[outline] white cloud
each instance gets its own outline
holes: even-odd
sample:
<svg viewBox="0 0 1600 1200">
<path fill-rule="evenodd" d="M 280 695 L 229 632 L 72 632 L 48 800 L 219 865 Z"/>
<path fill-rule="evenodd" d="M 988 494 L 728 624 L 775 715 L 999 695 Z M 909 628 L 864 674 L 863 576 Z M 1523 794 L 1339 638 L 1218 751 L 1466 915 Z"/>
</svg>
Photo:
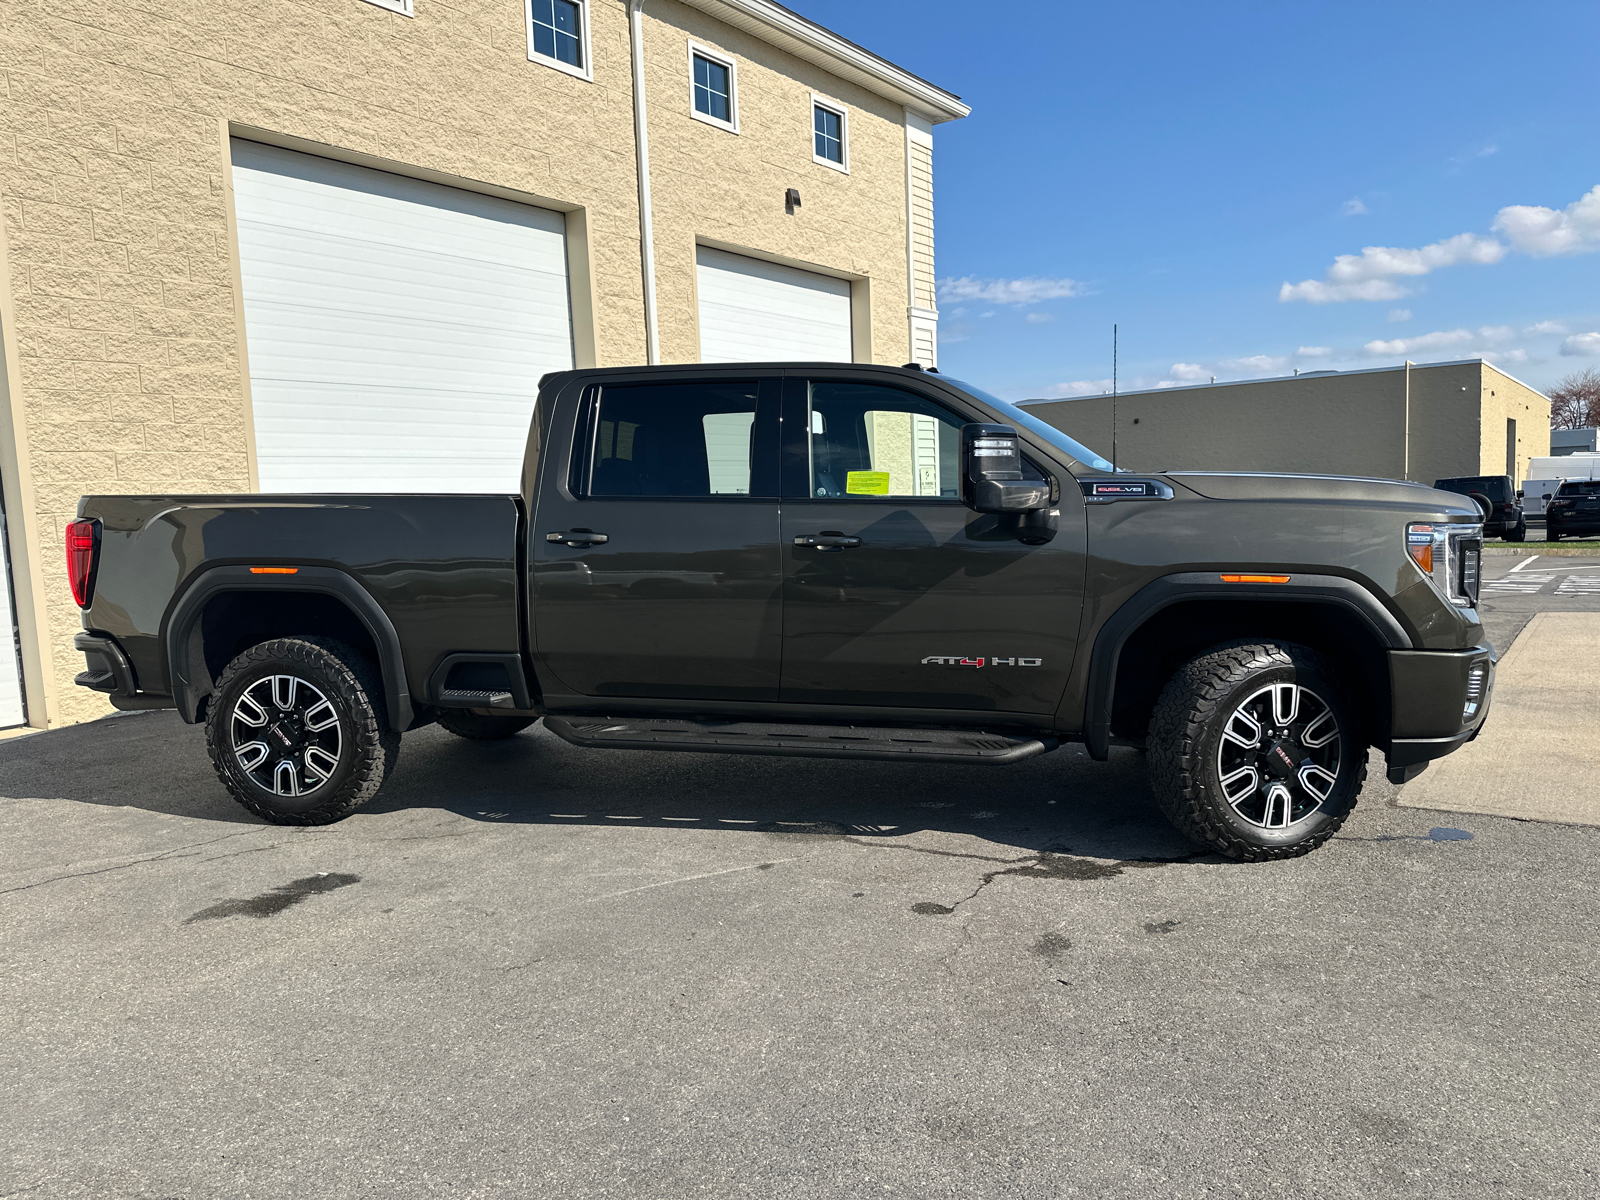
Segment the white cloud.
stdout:
<svg viewBox="0 0 1600 1200">
<path fill-rule="evenodd" d="M 1048 323 L 1055 319 L 1051 313 L 1037 311 L 1028 313 L 1025 318 L 1027 323 L 1037 324 Z"/>
<path fill-rule="evenodd" d="M 1600 332 L 1588 332 L 1567 337 L 1561 346 L 1560 353 L 1565 356 L 1578 356 L 1589 357 L 1600 355 Z"/>
<path fill-rule="evenodd" d="M 1367 215 L 1369 211 L 1363 201 L 1358 198 L 1353 198 L 1344 202 L 1341 206 L 1342 215 L 1348 216 Z"/>
<path fill-rule="evenodd" d="M 1282 371 L 1288 363 L 1288 358 L 1263 355 L 1256 355 L 1220 361 L 1218 365 L 1220 372 L 1236 372 L 1240 371 L 1262 373 Z"/>
<path fill-rule="evenodd" d="M 1544 257 L 1584 253 L 1600 250 L 1600 185 L 1561 211 L 1539 206 L 1518 205 L 1501 208 L 1492 228 L 1504 235 L 1517 250 L 1535 257 Z"/>
<path fill-rule="evenodd" d="M 1205 367 L 1197 364 L 1178 362 L 1171 366 L 1169 373 L 1175 380 L 1194 382 L 1209 378 L 1212 372 Z"/>
<path fill-rule="evenodd" d="M 1450 160 L 1453 164 L 1462 165 L 1476 159 L 1489 157 L 1498 153 L 1499 149 L 1498 144 L 1488 144 L 1476 150 L 1454 156 Z"/>
<path fill-rule="evenodd" d="M 1280 301 L 1305 300 L 1311 303 L 1330 303 L 1351 300 L 1378 300 L 1397 299 L 1410 293 L 1392 281 L 1396 277 L 1422 276 L 1440 268 L 1467 263 L 1480 265 L 1498 262 L 1508 252 L 1506 246 L 1495 239 L 1465 233 L 1416 249 L 1368 246 L 1358 255 L 1339 255 L 1323 280 L 1305 280 L 1298 284 L 1283 283 L 1280 289 Z"/>
<path fill-rule="evenodd" d="M 1380 356 L 1407 355 L 1420 351 L 1462 346 L 1472 343 L 1477 338 L 1472 331 L 1465 329 L 1447 330 L 1420 335 L 1414 338 L 1370 341 L 1362 347 L 1368 355 Z"/>
<path fill-rule="evenodd" d="M 1539 322 L 1526 328 L 1523 333 L 1535 335 L 1562 335 L 1568 332 L 1567 327 L 1559 322 L 1546 320 Z"/>
<path fill-rule="evenodd" d="M 1295 352 L 1296 357 L 1317 358 L 1330 356 L 1333 352 L 1330 347 L 1316 346 L 1300 346 Z"/>
<path fill-rule="evenodd" d="M 1496 363 L 1505 363 L 1518 364 L 1528 361 L 1529 356 L 1526 350 L 1519 348 L 1503 351 L 1486 351 L 1482 356 L 1485 360 Z"/>
<path fill-rule="evenodd" d="M 1388 313 L 1386 319 L 1392 323 L 1402 323 L 1411 319 L 1413 314 L 1411 310 L 1406 308 L 1395 308 Z"/>
<path fill-rule="evenodd" d="M 1110 377 L 1099 380 L 1083 380 L 1054 384 L 1045 388 L 1043 394 L 1045 398 L 1069 398 L 1107 393 L 1111 390 L 1113 381 Z"/>
<path fill-rule="evenodd" d="M 945 278 L 938 282 L 938 297 L 941 301 L 956 302 L 969 300 L 990 303 L 1025 305 L 1038 303 L 1046 300 L 1073 297 L 1083 295 L 1084 289 L 1080 282 L 1069 278 L 1047 278 L 1031 277 L 1015 279 L 981 279 L 972 277 Z"/>
<path fill-rule="evenodd" d="M 1471 347 L 1492 347 L 1516 337 L 1516 331 L 1509 326 L 1483 326 L 1475 331 L 1464 328 L 1433 332 L 1410 338 L 1370 341 L 1361 348 L 1369 355 L 1380 356 L 1410 355 L 1422 351 L 1446 349 L 1465 349 Z M 1522 351 L 1502 351 L 1502 358 Z"/>
</svg>

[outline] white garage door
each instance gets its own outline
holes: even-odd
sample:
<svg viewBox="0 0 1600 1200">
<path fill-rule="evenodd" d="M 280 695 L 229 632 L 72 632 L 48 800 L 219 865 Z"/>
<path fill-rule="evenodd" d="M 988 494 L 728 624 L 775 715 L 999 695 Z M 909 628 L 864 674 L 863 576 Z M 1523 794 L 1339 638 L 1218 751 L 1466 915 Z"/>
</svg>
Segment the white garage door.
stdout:
<svg viewBox="0 0 1600 1200">
<path fill-rule="evenodd" d="M 819 361 L 852 361 L 852 347 L 850 283 L 808 271 L 702 247 L 697 250 L 697 278 L 702 362 Z"/>
<path fill-rule="evenodd" d="M 513 492 L 519 490 L 520 467 L 538 380 L 546 372 L 574 366 L 563 215 L 518 203 L 245 141 L 233 141 L 233 175 L 260 487 L 264 491 Z"/>
</svg>

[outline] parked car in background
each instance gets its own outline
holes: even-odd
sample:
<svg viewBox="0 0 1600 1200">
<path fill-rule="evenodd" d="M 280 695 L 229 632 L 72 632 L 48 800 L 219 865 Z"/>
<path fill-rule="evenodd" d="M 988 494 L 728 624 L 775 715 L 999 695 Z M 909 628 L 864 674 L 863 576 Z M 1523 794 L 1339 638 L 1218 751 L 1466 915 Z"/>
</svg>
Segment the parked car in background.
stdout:
<svg viewBox="0 0 1600 1200">
<path fill-rule="evenodd" d="M 1509 475 L 1444 478 L 1435 481 L 1434 488 L 1478 499 L 1484 511 L 1484 536 L 1496 536 L 1508 541 L 1526 541 L 1526 523 L 1521 493 L 1516 490 Z"/>
<path fill-rule="evenodd" d="M 1558 541 L 1563 536 L 1579 536 L 1600 534 L 1600 480 L 1570 480 L 1562 484 L 1558 493 L 1549 503 L 1546 510 L 1547 541 Z"/>
</svg>

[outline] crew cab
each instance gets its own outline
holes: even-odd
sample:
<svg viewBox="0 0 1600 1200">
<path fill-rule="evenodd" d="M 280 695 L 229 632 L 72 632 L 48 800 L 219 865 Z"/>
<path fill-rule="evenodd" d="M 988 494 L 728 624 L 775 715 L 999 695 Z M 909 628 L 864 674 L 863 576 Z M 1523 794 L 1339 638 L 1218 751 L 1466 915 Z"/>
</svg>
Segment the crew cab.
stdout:
<svg viewBox="0 0 1600 1200">
<path fill-rule="evenodd" d="M 1328 839 L 1354 806 L 1374 745 L 1399 783 L 1477 735 L 1490 702 L 1495 660 L 1475 612 L 1482 530 L 1474 502 L 1420 485 L 1379 479 L 1176 471 L 1129 474 L 1021 408 L 957 380 L 913 367 L 781 363 L 573 370 L 540 381 L 520 495 L 315 495 L 85 496 L 66 535 L 88 669 L 77 680 L 123 709 L 174 708 L 185 723 L 202 723 L 220 781 L 244 807 L 273 823 L 314 824 L 341 820 L 374 794 L 393 765 L 402 734 L 433 722 L 467 739 L 509 738 L 536 721 L 576 746 L 1004 765 L 1077 741 L 1101 761 L 1116 743 L 1147 746 L 1152 787 L 1168 817 L 1199 844 L 1252 861 L 1304 853 Z"/>
</svg>

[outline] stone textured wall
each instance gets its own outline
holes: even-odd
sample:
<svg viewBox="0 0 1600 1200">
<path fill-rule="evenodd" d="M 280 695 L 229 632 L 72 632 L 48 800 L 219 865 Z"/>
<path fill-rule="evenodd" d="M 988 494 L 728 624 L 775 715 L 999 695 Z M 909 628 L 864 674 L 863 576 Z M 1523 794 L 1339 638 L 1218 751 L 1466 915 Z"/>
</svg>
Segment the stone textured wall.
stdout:
<svg viewBox="0 0 1600 1200">
<path fill-rule="evenodd" d="M 662 356 L 666 362 L 694 362 L 699 356 L 694 260 L 697 238 L 734 250 L 745 248 L 798 265 L 812 264 L 870 279 L 871 346 L 856 346 L 856 360 L 901 363 L 908 358 L 904 110 L 899 107 L 675 0 L 654 0 L 645 7 L 646 66 Z M 737 59 L 738 134 L 691 118 L 689 40 Z M 812 161 L 812 92 L 849 106 L 849 175 Z M 783 196 L 790 187 L 800 190 L 803 205 L 787 213 Z"/>
<path fill-rule="evenodd" d="M 528 61 L 523 9 L 518 0 L 418 0 L 412 19 L 359 0 L 265 0 L 251 5 L 149 0 L 138 8 L 80 0 L 0 0 L 0 211 L 8 236 L 21 394 L 12 401 L 29 443 L 49 620 L 44 636 L 60 718 L 75 721 L 107 711 L 103 702 L 70 682 L 83 663 L 69 643 L 80 622 L 66 590 L 60 537 L 81 493 L 248 491 L 249 421 L 228 218 L 228 123 L 543 198 L 586 210 L 593 269 L 596 356 L 601 364 L 641 362 L 645 356 L 626 8 L 610 0 L 592 3 L 593 83 Z M 699 235 L 873 277 L 873 358 L 905 360 L 904 163 L 899 109 L 669 0 L 658 0 L 647 22 L 663 332 L 667 360 L 695 360 L 693 241 Z M 737 137 L 688 120 L 687 34 L 739 55 L 743 133 Z M 851 176 L 809 162 L 810 89 L 851 105 Z M 805 206 L 791 218 L 781 204 L 785 186 L 801 188 Z"/>
</svg>

